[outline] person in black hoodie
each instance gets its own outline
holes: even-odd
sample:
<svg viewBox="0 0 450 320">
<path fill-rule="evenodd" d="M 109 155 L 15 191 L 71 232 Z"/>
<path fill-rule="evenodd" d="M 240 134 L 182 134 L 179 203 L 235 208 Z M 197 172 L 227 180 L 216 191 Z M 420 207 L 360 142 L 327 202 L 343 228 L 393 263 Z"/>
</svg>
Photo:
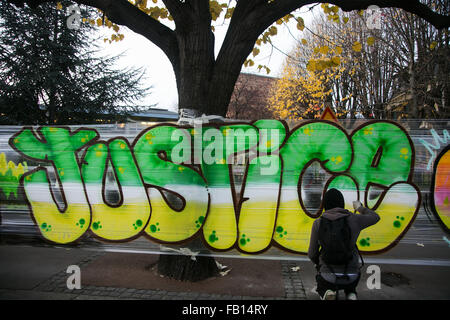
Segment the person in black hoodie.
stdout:
<svg viewBox="0 0 450 320">
<path fill-rule="evenodd" d="M 345 265 L 329 265 L 325 264 L 320 254 L 319 231 L 321 218 L 315 220 L 312 227 L 308 255 L 311 261 L 316 265 L 318 272 L 316 276 L 317 288 L 317 292 L 322 300 L 335 300 L 338 289 L 344 290 L 348 300 L 356 300 L 356 288 L 359 282 L 360 274 L 359 252 L 356 246 L 356 242 L 362 230 L 377 223 L 380 219 L 379 215 L 375 212 L 367 208 L 363 207 L 359 201 L 354 201 L 353 204 L 355 211 L 361 214 L 353 213 L 345 209 L 344 197 L 341 192 L 336 189 L 330 189 L 325 193 L 323 201 L 325 212 L 321 215 L 328 220 L 336 220 L 340 218 L 347 217 L 347 221 L 350 232 L 350 236 L 352 247 L 352 256 L 349 262 Z"/>
</svg>

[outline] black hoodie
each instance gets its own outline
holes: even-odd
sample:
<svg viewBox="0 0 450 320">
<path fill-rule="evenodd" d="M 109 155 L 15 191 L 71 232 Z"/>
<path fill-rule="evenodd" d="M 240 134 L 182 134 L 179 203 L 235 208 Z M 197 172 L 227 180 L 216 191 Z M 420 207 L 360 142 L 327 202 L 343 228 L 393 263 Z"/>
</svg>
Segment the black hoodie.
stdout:
<svg viewBox="0 0 450 320">
<path fill-rule="evenodd" d="M 345 266 L 331 266 L 335 273 L 343 273 L 344 271 L 348 274 L 358 275 L 360 266 L 359 261 L 359 255 L 356 246 L 356 242 L 361 231 L 366 228 L 377 223 L 380 219 L 379 215 L 376 212 L 361 206 L 359 210 L 361 214 L 354 213 L 342 208 L 335 208 L 328 210 L 323 213 L 323 216 L 330 220 L 335 220 L 344 216 L 349 216 L 347 220 L 351 231 L 351 240 L 354 245 L 353 256 L 346 269 Z M 319 247 L 318 234 L 321 219 L 316 219 L 313 224 L 312 228 L 308 255 L 312 262 L 320 267 L 319 272 L 327 281 L 333 281 L 334 275 L 328 267 L 324 263 L 319 255 Z M 351 277 L 350 281 L 354 280 L 356 276 Z"/>
</svg>

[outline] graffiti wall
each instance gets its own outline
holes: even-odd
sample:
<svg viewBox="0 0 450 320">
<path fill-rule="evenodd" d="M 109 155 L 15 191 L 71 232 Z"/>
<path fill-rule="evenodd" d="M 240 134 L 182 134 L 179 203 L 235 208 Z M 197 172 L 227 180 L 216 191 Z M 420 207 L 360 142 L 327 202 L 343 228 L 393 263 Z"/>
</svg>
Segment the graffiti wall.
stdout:
<svg viewBox="0 0 450 320">
<path fill-rule="evenodd" d="M 450 189 L 450 146 L 448 145 L 439 155 L 435 161 L 434 166 L 433 180 L 431 186 L 432 186 L 431 193 L 432 197 L 431 199 L 432 203 L 431 207 L 438 219 L 444 229 L 448 232 L 450 228 L 450 207 L 449 203 Z"/>
<path fill-rule="evenodd" d="M 251 123 L 234 122 L 215 124 L 199 123 L 187 127 L 163 122 L 150 127 L 133 128 L 130 124 L 84 127 L 4 127 L 0 136 L 0 213 L 3 219 L 2 231 L 20 210 L 29 216 L 40 237 L 53 244 L 70 244 L 85 241 L 89 238 L 107 242 L 130 242 L 146 237 L 150 242 L 168 244 L 184 244 L 199 236 L 211 251 L 237 250 L 246 254 L 262 253 L 273 247 L 302 255 L 307 252 L 312 224 L 323 212 L 321 198 L 328 188 L 337 188 L 344 194 L 346 208 L 352 211 L 352 201 L 357 200 L 380 214 L 380 222 L 362 231 L 357 242 L 361 252 L 376 253 L 388 250 L 405 237 L 420 211 L 431 212 L 443 231 L 448 233 L 450 220 L 450 150 L 448 144 L 448 132 L 437 125 L 431 130 L 388 121 L 344 121 L 340 123 L 324 120 L 289 123 L 273 120 L 259 120 Z"/>
</svg>

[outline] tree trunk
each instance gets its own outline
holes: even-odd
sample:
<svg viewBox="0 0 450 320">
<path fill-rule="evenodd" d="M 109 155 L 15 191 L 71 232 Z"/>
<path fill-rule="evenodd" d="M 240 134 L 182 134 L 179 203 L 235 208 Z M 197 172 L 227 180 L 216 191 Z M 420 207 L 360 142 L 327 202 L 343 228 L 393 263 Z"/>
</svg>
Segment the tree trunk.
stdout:
<svg viewBox="0 0 450 320">
<path fill-rule="evenodd" d="M 187 29 L 177 30 L 176 35 L 178 47 L 177 67 L 174 68 L 179 96 L 179 100 L 178 105 L 179 109 L 191 109 L 198 110 L 200 114 L 203 113 L 208 114 L 207 95 L 206 85 L 210 80 L 214 62 L 214 36 L 207 21 L 205 22 L 198 21 Z"/>
<path fill-rule="evenodd" d="M 158 263 L 158 274 L 177 280 L 195 282 L 203 280 L 218 275 L 218 269 L 214 258 L 205 256 L 196 257 L 196 260 L 192 260 L 189 256 L 181 255 L 160 255 Z"/>
<path fill-rule="evenodd" d="M 176 280 L 196 282 L 218 275 L 219 269 L 214 258 L 208 255 L 209 251 L 205 249 L 200 238 L 195 239 L 185 246 L 196 252 L 200 251 L 201 255 L 197 255 L 194 259 L 187 255 L 169 254 L 161 254 L 159 258 L 157 269 L 159 274 Z"/>
<path fill-rule="evenodd" d="M 225 117 L 234 87 L 236 81 L 240 73 L 241 67 L 245 59 L 250 52 L 254 43 L 246 44 L 249 48 L 243 53 L 238 46 L 226 46 L 228 39 L 224 41 L 226 48 L 230 49 L 235 55 L 220 54 L 215 60 L 214 47 L 214 35 L 211 29 L 211 19 L 209 7 L 201 7 L 199 2 L 192 2 L 192 15 L 184 21 L 179 21 L 175 31 L 177 48 L 169 58 L 172 63 L 176 78 L 179 100 L 178 109 L 195 109 L 199 114 L 218 115 Z M 167 254 L 160 255 L 158 263 L 158 272 L 162 275 L 175 279 L 185 281 L 199 281 L 217 275 L 219 271 L 215 260 L 204 247 L 201 240 L 198 238 L 185 245 L 193 251 L 201 251 L 202 256 L 196 256 L 194 261 L 190 256 Z"/>
<path fill-rule="evenodd" d="M 215 61 L 214 56 L 214 36 L 209 25 L 204 27 L 198 26 L 194 26 L 190 32 L 185 31 L 177 33 L 177 39 L 179 50 L 179 65 L 174 69 L 176 78 L 179 97 L 178 105 L 179 109 L 192 109 L 196 110 L 201 114 L 226 116 L 230 100 L 243 63 L 245 59 L 247 52 L 243 54 L 238 47 L 234 48 L 236 54 L 232 57 L 228 56 L 224 57 L 221 61 Z"/>
<path fill-rule="evenodd" d="M 214 35 L 211 29 L 209 18 L 199 18 L 189 24 L 185 24 L 176 30 L 176 39 L 177 45 L 176 56 L 171 57 L 176 79 L 179 99 L 178 104 L 179 109 L 194 109 L 198 116 L 216 114 L 224 116 L 228 107 L 220 101 L 215 101 L 216 106 L 208 105 L 209 97 L 208 87 L 211 80 L 214 68 Z M 157 267 L 159 275 L 178 280 L 196 282 L 218 275 L 218 269 L 215 259 L 209 255 L 209 251 L 205 249 L 199 237 L 185 245 L 193 252 L 201 251 L 202 255 L 192 260 L 191 256 L 175 254 L 160 254 Z M 209 15 L 209 11 L 205 12 L 197 8 L 195 13 L 199 16 Z M 212 110 L 224 110 L 219 113 L 212 112 Z"/>
<path fill-rule="evenodd" d="M 233 17 L 219 53 L 215 56 L 215 41 L 214 34 L 211 29 L 211 17 L 208 2 L 202 1 L 197 1 L 192 3 L 193 8 L 192 15 L 186 16 L 183 21 L 178 20 L 177 27 L 175 31 L 177 48 L 169 57 L 173 65 L 176 79 L 179 98 L 179 108 L 195 109 L 202 113 L 209 115 L 219 115 L 225 117 L 228 110 L 228 106 L 237 80 L 240 74 L 243 63 L 251 52 L 258 37 L 271 23 L 267 25 L 257 25 L 259 16 L 240 19 L 239 9 L 253 11 L 246 7 L 251 4 L 244 2 L 238 2 Z"/>
<path fill-rule="evenodd" d="M 172 59 L 176 78 L 179 96 L 179 109 L 195 109 L 201 114 L 226 116 L 230 100 L 243 63 L 251 51 L 259 33 L 254 31 L 252 36 L 245 32 L 249 28 L 243 28 L 244 31 L 230 29 L 227 34 L 221 51 L 215 60 L 214 55 L 214 35 L 211 30 L 209 21 L 203 21 L 199 19 L 182 29 L 176 31 L 176 35 L 178 47 L 178 59 Z M 219 270 L 214 258 L 208 255 L 209 251 L 205 249 L 201 240 L 198 238 L 186 245 L 193 251 L 201 251 L 206 256 L 198 256 L 193 261 L 190 256 L 166 254 L 160 256 L 158 263 L 158 272 L 162 275 L 178 280 L 189 281 L 199 281 L 217 275 Z M 255 38 L 250 41 L 236 41 L 236 39 L 244 39 L 249 37 Z"/>
</svg>

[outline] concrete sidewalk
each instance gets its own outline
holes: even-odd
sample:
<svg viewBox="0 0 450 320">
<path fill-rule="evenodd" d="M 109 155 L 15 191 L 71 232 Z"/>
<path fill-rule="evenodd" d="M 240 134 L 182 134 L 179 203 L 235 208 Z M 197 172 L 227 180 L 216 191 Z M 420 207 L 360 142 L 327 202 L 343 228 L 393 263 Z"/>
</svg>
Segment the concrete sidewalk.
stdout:
<svg viewBox="0 0 450 320">
<path fill-rule="evenodd" d="M 83 284 L 83 271 L 90 267 L 90 272 L 98 272 L 100 277 L 106 274 L 105 267 L 95 269 L 96 263 L 105 256 L 105 252 L 71 248 L 35 247 L 16 245 L 0 245 L 0 299 L 52 299 L 62 300 L 75 299 L 89 300 L 96 299 L 140 299 L 163 300 L 319 300 L 314 290 L 315 284 L 315 268 L 309 261 L 291 261 L 286 258 L 273 262 L 280 266 L 267 271 L 267 273 L 278 272 L 277 277 L 282 294 L 269 290 L 262 295 L 252 294 L 252 290 L 235 290 L 230 294 L 215 292 L 214 285 L 219 281 L 209 280 L 207 292 L 187 290 L 169 290 L 162 288 L 138 288 L 124 285 L 118 286 Z M 371 263 L 367 263 L 362 270 L 362 276 L 358 289 L 358 297 L 362 300 L 371 300 L 446 299 L 450 299 L 450 265 L 431 265 L 387 264 L 385 260 L 368 259 Z M 368 289 L 366 283 L 370 274 L 366 273 L 367 266 L 381 260 L 381 289 Z M 81 269 L 81 290 L 68 290 L 66 283 L 69 276 L 66 272 L 68 265 L 78 265 Z M 258 275 L 251 272 L 260 260 L 240 258 L 239 267 L 249 269 L 247 277 L 255 286 L 261 284 Z M 114 265 L 115 256 L 118 262 L 120 255 L 108 253 L 108 264 Z M 237 273 L 232 271 L 223 277 L 230 282 Z M 128 267 L 127 273 L 132 273 L 134 265 Z"/>
<path fill-rule="evenodd" d="M 142 299 L 169 300 L 246 300 L 252 299 L 261 300 L 306 299 L 306 294 L 301 279 L 301 273 L 294 271 L 295 263 L 287 261 L 283 262 L 278 270 L 281 274 L 280 283 L 283 295 L 271 295 L 271 292 L 265 292 L 261 295 L 253 295 L 251 290 L 245 290 L 246 294 L 233 294 L 215 293 L 214 285 L 219 282 L 212 279 L 207 279 L 209 287 L 207 292 L 187 290 L 144 289 L 129 285 L 115 286 L 83 285 L 83 273 L 89 266 L 102 258 L 106 253 L 72 248 L 68 249 L 60 248 L 31 247 L 16 245 L 1 245 L 0 250 L 0 299 Z M 66 272 L 68 265 L 78 265 L 81 270 L 81 289 L 68 290 L 66 282 L 69 276 Z M 114 266 L 114 256 L 118 262 L 123 259 L 120 252 L 116 254 L 109 254 L 110 264 Z M 255 261 L 242 259 L 240 265 L 251 269 Z M 259 280 L 256 274 L 252 276 L 250 271 L 249 281 L 253 281 L 252 285 L 257 286 Z M 107 269 L 93 269 L 90 273 L 98 271 L 99 277 L 105 276 Z M 174 280 L 167 280 L 172 282 L 172 288 L 178 284 L 186 287 L 186 283 Z M 228 282 L 237 271 L 232 271 L 223 278 Z M 128 268 L 127 275 L 133 272 L 136 265 L 131 264 Z M 135 269 L 135 273 L 143 271 Z M 239 291 L 238 287 L 234 292 Z"/>
</svg>

